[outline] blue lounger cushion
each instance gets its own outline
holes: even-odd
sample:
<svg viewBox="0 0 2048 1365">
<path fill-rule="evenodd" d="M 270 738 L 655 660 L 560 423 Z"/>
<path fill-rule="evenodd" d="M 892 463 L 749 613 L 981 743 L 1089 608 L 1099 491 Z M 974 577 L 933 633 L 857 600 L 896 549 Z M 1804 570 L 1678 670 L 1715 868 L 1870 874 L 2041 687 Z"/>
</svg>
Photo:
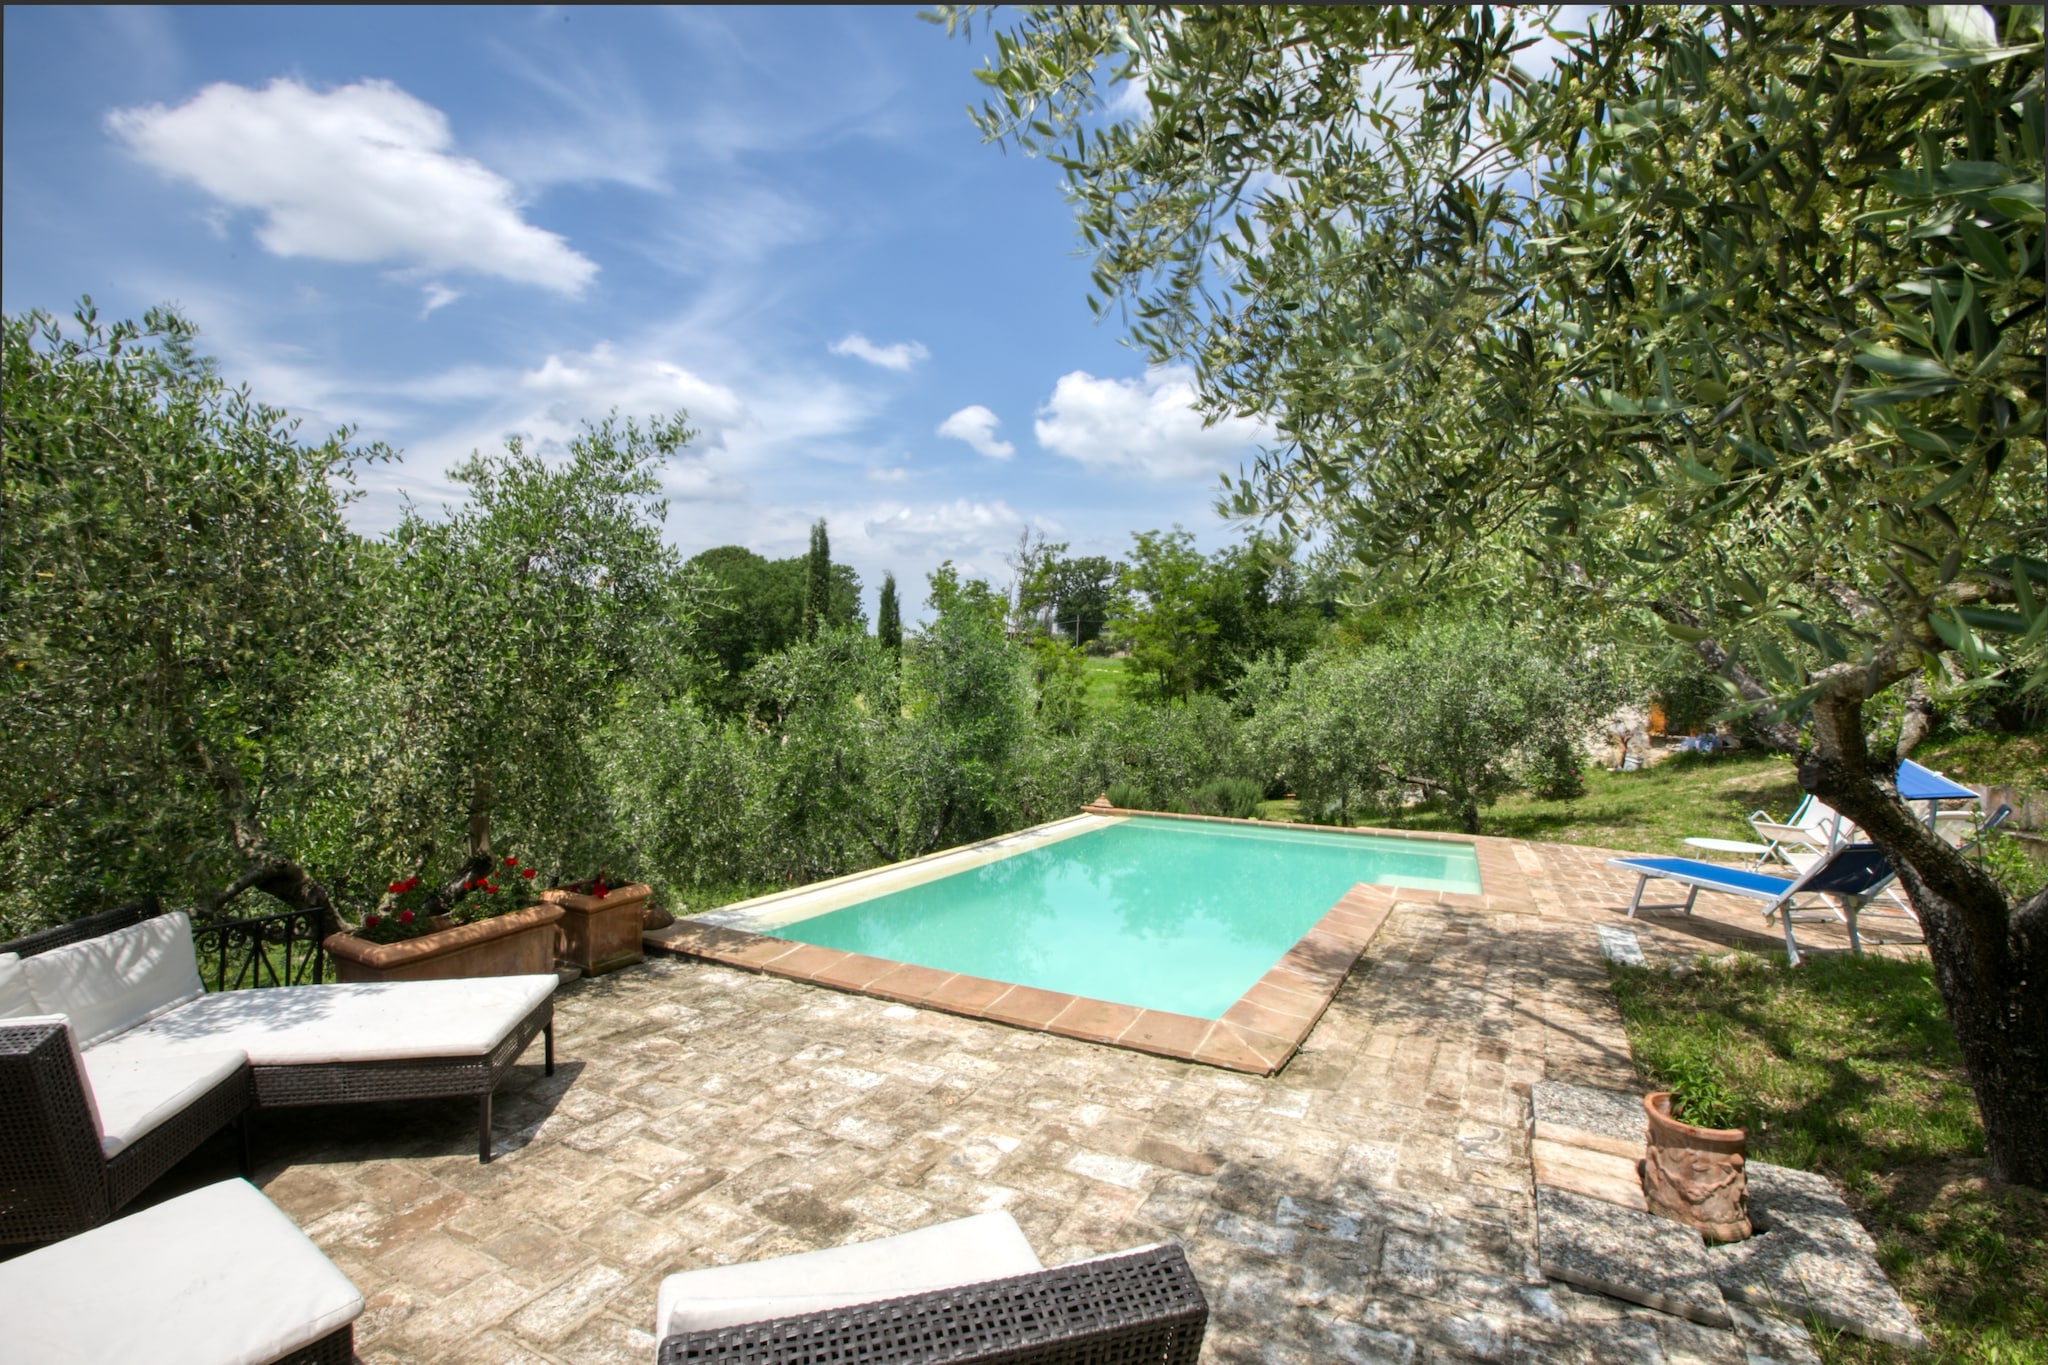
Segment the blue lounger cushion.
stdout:
<svg viewBox="0 0 2048 1365">
<path fill-rule="evenodd" d="M 1610 860 L 1613 865 L 1629 868 L 1652 876 L 1697 883 L 1706 888 L 1774 900 L 1781 898 L 1797 879 L 1735 869 L 1701 860 L 1678 857 L 1645 857 Z"/>
</svg>

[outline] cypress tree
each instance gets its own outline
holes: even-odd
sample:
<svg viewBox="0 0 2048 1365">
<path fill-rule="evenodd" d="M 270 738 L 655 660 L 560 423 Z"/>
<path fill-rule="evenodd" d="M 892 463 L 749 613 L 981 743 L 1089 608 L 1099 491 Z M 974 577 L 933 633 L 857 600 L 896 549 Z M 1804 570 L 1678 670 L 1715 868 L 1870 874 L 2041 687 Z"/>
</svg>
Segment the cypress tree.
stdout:
<svg viewBox="0 0 2048 1365">
<path fill-rule="evenodd" d="M 899 601 L 893 572 L 885 573 L 879 596 L 877 619 L 877 637 L 882 645 L 892 650 L 900 650 L 902 638 Z"/>
<path fill-rule="evenodd" d="M 831 587 L 831 567 L 829 543 L 825 519 L 821 517 L 811 529 L 809 550 L 806 558 L 802 629 L 805 639 L 815 638 L 826 621 L 829 612 Z"/>
</svg>

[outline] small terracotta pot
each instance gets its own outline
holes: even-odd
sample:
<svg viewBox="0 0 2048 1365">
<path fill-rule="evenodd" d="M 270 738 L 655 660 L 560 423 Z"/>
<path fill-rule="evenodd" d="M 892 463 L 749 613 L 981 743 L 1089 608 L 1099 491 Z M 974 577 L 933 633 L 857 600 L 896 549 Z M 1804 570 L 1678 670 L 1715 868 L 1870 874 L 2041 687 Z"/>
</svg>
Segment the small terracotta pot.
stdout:
<svg viewBox="0 0 2048 1365">
<path fill-rule="evenodd" d="M 1647 1148 L 1641 1178 L 1649 1211 L 1696 1228 L 1709 1243 L 1739 1242 L 1753 1234 L 1746 1199 L 1746 1132 L 1740 1129 L 1720 1130 L 1688 1125 L 1671 1116 L 1671 1092 L 1652 1092 L 1643 1099 L 1648 1122 Z"/>
<path fill-rule="evenodd" d="M 503 975 L 552 974 L 561 908 L 543 903 L 512 913 L 428 933 L 395 943 L 379 944 L 341 932 L 327 938 L 323 944 L 341 982 L 469 978 Z"/>
<path fill-rule="evenodd" d="M 594 976 L 643 961 L 644 910 L 652 888 L 638 883 L 613 888 L 603 899 L 559 889 L 541 892 L 543 900 L 565 911 L 562 924 L 565 941 L 562 960 L 580 967 L 585 975 Z"/>
</svg>

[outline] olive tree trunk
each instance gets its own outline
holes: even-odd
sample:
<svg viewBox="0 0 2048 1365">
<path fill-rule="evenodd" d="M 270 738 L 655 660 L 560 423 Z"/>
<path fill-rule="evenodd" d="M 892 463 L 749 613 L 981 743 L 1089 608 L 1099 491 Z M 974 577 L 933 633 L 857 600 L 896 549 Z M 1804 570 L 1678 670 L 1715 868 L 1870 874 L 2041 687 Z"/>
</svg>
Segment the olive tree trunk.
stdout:
<svg viewBox="0 0 2048 1365">
<path fill-rule="evenodd" d="M 1973 861 L 1935 835 L 1895 794 L 1893 758 L 1872 766 L 1863 728 L 1863 686 L 1824 689 L 1813 705 L 1813 743 L 1799 756 L 1801 786 L 1851 819 L 1889 856 L 1920 918 L 1933 969 L 1981 1114 L 1993 1173 L 2001 1180 L 2048 1190 L 2048 888 L 2018 906 L 2010 905 L 1995 882 Z"/>
</svg>

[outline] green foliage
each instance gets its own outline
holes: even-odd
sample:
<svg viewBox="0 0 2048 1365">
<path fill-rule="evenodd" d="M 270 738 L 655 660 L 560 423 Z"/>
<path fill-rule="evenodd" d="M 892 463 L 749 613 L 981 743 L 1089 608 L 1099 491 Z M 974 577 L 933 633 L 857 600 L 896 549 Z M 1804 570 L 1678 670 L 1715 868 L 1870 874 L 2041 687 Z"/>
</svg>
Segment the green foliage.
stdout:
<svg viewBox="0 0 2048 1365">
<path fill-rule="evenodd" d="M 1201 588 L 1206 565 L 1189 532 L 1177 528 L 1170 533 L 1134 532 L 1132 556 L 1121 581 L 1127 599 L 1116 619 L 1116 638 L 1128 647 L 1129 682 L 1135 694 L 1150 701 L 1185 701 L 1195 690 L 1202 663 L 1205 639 L 1218 631 L 1217 623 L 1203 612 Z"/>
<path fill-rule="evenodd" d="M 1065 557 L 1066 543 L 1039 544 L 1020 567 L 1017 608 L 1018 615 L 1033 622 L 1041 633 L 1063 638 L 1076 647 L 1083 646 L 1101 636 L 1118 599 L 1118 585 L 1124 566 L 1103 556 Z"/>
<path fill-rule="evenodd" d="M 566 460 L 543 460 L 512 440 L 503 456 L 476 455 L 452 471 L 469 500 L 434 521 L 412 507 L 366 569 L 365 620 L 355 651 L 331 670 L 303 725 L 306 748 L 317 757 L 317 790 L 303 805 L 298 837 L 354 879 L 357 899 L 399 870 L 418 870 L 460 848 L 470 856 L 489 851 L 492 832 L 509 833 L 551 882 L 603 861 L 608 833 L 604 795 L 584 739 L 609 717 L 625 684 L 646 661 L 687 650 L 694 598 L 661 534 L 657 468 L 691 436 L 680 417 L 647 427 L 610 417 L 570 442 Z"/>
<path fill-rule="evenodd" d="M 901 648 L 903 638 L 898 594 L 893 573 L 885 573 L 878 600 L 876 637 L 883 646 L 893 651 Z"/>
<path fill-rule="evenodd" d="M 708 590 L 697 632 L 700 650 L 714 662 L 718 672 L 701 680 L 694 689 L 701 700 L 721 712 L 735 712 L 745 704 L 747 693 L 741 679 L 754 664 L 805 636 L 806 603 L 815 566 L 811 554 L 771 562 L 741 546 L 721 546 L 702 552 L 688 561 L 687 567 L 702 577 Z M 858 576 L 849 565 L 831 564 L 824 624 L 835 629 L 857 629 L 863 625 Z"/>
<path fill-rule="evenodd" d="M 1232 510 L 1331 525 L 1370 563 L 1382 591 L 1444 569 L 1545 580 L 1609 604 L 1650 602 L 1686 641 L 1715 640 L 1748 664 L 1758 703 L 1800 708 L 1819 674 L 1878 690 L 1932 652 L 2037 658 L 2048 643 L 2048 566 L 2042 565 L 2042 124 L 2039 11 L 1751 8 L 1610 9 L 1597 38 L 1559 32 L 1565 55 L 1541 78 L 1515 67 L 1544 20 L 1495 8 L 1034 9 L 997 34 L 980 123 L 986 135 L 1057 154 L 1096 262 L 1094 303 L 1128 302 L 1135 340 L 1155 358 L 1194 361 L 1211 411 L 1275 416 L 1285 439 L 1232 489 Z M 1100 85 L 1144 76 L 1145 118 L 1101 121 Z"/>
<path fill-rule="evenodd" d="M 829 618 L 832 595 L 832 567 L 827 526 L 824 518 L 819 518 L 811 528 L 809 546 L 804 561 L 803 580 L 802 633 L 805 639 L 814 638 Z"/>
<path fill-rule="evenodd" d="M 939 616 L 975 615 L 982 618 L 1000 630 L 1008 614 L 1008 600 L 983 578 L 962 579 L 958 569 L 949 558 L 928 574 L 928 591 L 926 605 Z"/>
<path fill-rule="evenodd" d="M 1186 804 L 1191 813 L 1246 819 L 1257 818 L 1265 790 L 1258 781 L 1242 778 L 1224 778 L 1207 783 L 1189 794 Z"/>
<path fill-rule="evenodd" d="M 348 449 L 346 430 L 317 447 L 300 445 L 286 415 L 226 386 L 194 351 L 192 326 L 170 310 L 152 310 L 141 323 L 101 324 L 87 299 L 71 331 L 39 312 L 4 319 L 4 464 L 0 464 L 0 632 L 6 651 L 0 705 L 0 937 L 153 891 L 185 904 L 208 902 L 271 852 L 264 817 L 303 794 L 308 773 L 286 739 L 294 716 L 347 641 L 357 588 L 354 547 L 335 488 L 368 453 Z"/>
<path fill-rule="evenodd" d="M 1120 781 L 1110 784 L 1106 793 L 1109 804 L 1113 807 L 1124 810 L 1142 810 L 1151 808 L 1150 798 L 1142 785 L 1129 781 Z"/>
<path fill-rule="evenodd" d="M 1673 1116 L 1685 1123 L 1704 1128 L 1733 1129 L 1744 1127 L 1745 1109 L 1739 1098 L 1729 1087 L 1720 1067 L 1705 1043 L 1688 1046 L 1676 1046 L 1664 1056 L 1660 1068 L 1670 1088 Z"/>
<path fill-rule="evenodd" d="M 1478 808 L 1531 781 L 1559 795 L 1576 790 L 1578 740 L 1608 697 L 1595 676 L 1557 663 L 1538 641 L 1512 628 L 1482 619 L 1431 619 L 1409 634 L 1363 650 L 1330 649 L 1311 656 L 1283 677 L 1270 661 L 1248 682 L 1246 694 L 1255 708 L 1245 738 L 1263 773 L 1294 789 L 1310 819 L 1348 824 L 1354 808 L 1397 809 L 1413 792 L 1446 802 L 1469 832 L 1478 832 Z"/>
<path fill-rule="evenodd" d="M 1071 735 L 1081 731 L 1087 716 L 1087 694 L 1086 659 L 1080 647 L 1055 637 L 1044 637 L 1028 642 L 1032 666 L 1032 679 L 1036 694 L 1035 704 L 1040 723 L 1055 733 Z"/>
</svg>

